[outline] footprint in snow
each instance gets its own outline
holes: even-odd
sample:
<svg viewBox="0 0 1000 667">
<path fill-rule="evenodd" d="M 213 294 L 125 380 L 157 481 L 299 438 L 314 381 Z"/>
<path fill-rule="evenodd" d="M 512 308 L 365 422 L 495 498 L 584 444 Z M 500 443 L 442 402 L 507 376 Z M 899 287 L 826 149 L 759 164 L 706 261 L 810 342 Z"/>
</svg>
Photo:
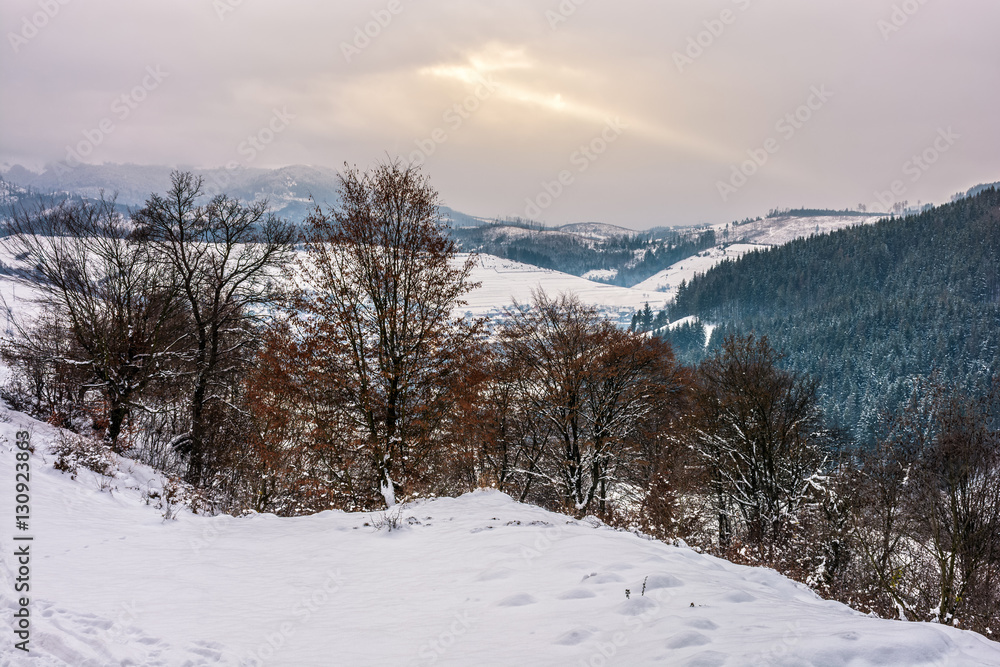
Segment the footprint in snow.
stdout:
<svg viewBox="0 0 1000 667">
<path fill-rule="evenodd" d="M 669 639 L 666 644 L 668 648 L 675 649 L 679 649 L 709 644 L 713 641 L 708 637 L 696 631 L 689 631 L 674 636 Z"/>
<path fill-rule="evenodd" d="M 222 645 L 212 642 L 206 642 L 200 641 L 195 643 L 195 647 L 188 649 L 189 652 L 208 659 L 214 662 L 221 660 L 223 656 L 222 650 Z"/>
<path fill-rule="evenodd" d="M 510 596 L 497 603 L 497 606 L 508 607 L 526 606 L 527 605 L 535 604 L 537 601 L 534 597 L 525 593 Z"/>
<path fill-rule="evenodd" d="M 744 591 L 736 591 L 725 596 L 723 600 L 734 603 L 743 603 L 756 601 L 757 598 L 749 593 Z"/>
<path fill-rule="evenodd" d="M 581 581 L 590 584 L 620 583 L 626 581 L 620 576 L 613 573 L 604 573 L 600 574 L 596 573 L 592 573 L 583 577 Z"/>
<path fill-rule="evenodd" d="M 558 645 L 571 646 L 577 645 L 589 639 L 594 634 L 591 630 L 580 628 L 565 633 L 559 636 L 554 643 Z"/>
<path fill-rule="evenodd" d="M 618 608 L 618 613 L 622 615 L 631 616 L 641 616 L 659 609 L 660 605 L 651 598 L 642 596 L 632 598 L 624 601 Z"/>
<path fill-rule="evenodd" d="M 683 663 L 683 667 L 721 667 L 726 664 L 729 656 L 717 651 L 704 651 L 693 656 Z"/>
<path fill-rule="evenodd" d="M 716 630 L 719 626 L 711 620 L 705 619 L 693 619 L 685 621 L 685 625 L 702 630 Z"/>
<path fill-rule="evenodd" d="M 508 578 L 514 572 L 509 568 L 501 567 L 499 568 L 492 568 L 481 573 L 476 579 L 476 581 L 490 581 Z"/>
</svg>

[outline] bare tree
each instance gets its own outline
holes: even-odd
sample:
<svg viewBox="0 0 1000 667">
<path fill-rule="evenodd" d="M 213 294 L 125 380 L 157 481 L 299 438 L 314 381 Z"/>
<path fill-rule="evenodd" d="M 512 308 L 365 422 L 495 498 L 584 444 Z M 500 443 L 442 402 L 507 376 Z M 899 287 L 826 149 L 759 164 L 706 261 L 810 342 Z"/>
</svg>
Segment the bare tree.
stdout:
<svg viewBox="0 0 1000 667">
<path fill-rule="evenodd" d="M 95 203 L 64 203 L 34 211 L 18 210 L 11 216 L 4 244 L 14 253 L 24 258 L 37 278 L 36 287 L 41 291 L 43 303 L 62 320 L 66 336 L 74 342 L 71 349 L 65 347 L 61 363 L 83 365 L 92 376 L 80 388 L 81 394 L 89 388 L 101 390 L 108 403 L 106 439 L 115 447 L 124 421 L 141 392 L 161 374 L 162 365 L 178 348 L 177 314 L 179 304 L 171 276 L 152 260 L 148 242 L 131 235 L 128 223 L 117 211 L 113 199 L 102 198 Z M 23 352 L 35 346 L 39 339 L 22 331 L 18 345 Z M 44 357 L 56 350 L 40 351 Z"/>
<path fill-rule="evenodd" d="M 936 593 L 930 600 L 932 619 L 948 625 L 964 619 L 966 625 L 976 625 L 981 629 L 987 627 L 1000 616 L 1000 606 L 996 591 L 1000 584 L 1000 429 L 996 424 L 1000 402 L 997 395 L 976 399 L 955 391 L 940 391 L 935 398 L 933 435 L 929 446 L 924 450 L 914 471 L 915 492 L 912 509 L 919 531 L 916 536 L 928 551 L 936 570 Z"/>
<path fill-rule="evenodd" d="M 191 382 L 189 430 L 177 437 L 174 443 L 179 451 L 189 455 L 187 481 L 199 484 L 204 474 L 211 422 L 208 410 L 227 402 L 227 379 L 250 359 L 256 337 L 254 328 L 263 312 L 275 305 L 279 292 L 275 276 L 291 255 L 294 227 L 271 213 L 266 200 L 245 204 L 225 195 L 218 195 L 205 204 L 199 203 L 203 189 L 203 180 L 185 171 L 171 174 L 171 187 L 164 196 L 153 194 L 142 209 L 133 213 L 137 236 L 146 240 L 167 271 L 173 273 L 190 322 L 189 357 Z"/>
<path fill-rule="evenodd" d="M 808 480 L 821 472 L 824 459 L 824 443 L 828 435 L 817 403 L 815 383 L 779 369 L 777 363 L 780 357 L 770 346 L 766 338 L 728 336 L 720 352 L 699 367 L 700 385 L 689 443 L 709 471 L 718 520 L 719 543 L 725 545 L 738 529 L 751 543 L 762 546 L 773 541 L 778 536 L 785 521 L 794 514 L 808 490 Z"/>
<path fill-rule="evenodd" d="M 476 286 L 470 279 L 474 258 L 461 261 L 440 217 L 437 193 L 417 169 L 393 161 L 366 172 L 347 167 L 340 178 L 340 204 L 327 213 L 319 209 L 309 218 L 305 243 L 307 256 L 299 265 L 301 284 L 294 303 L 302 338 L 302 360 L 311 370 L 312 394 L 323 394 L 322 411 L 316 415 L 337 462 L 331 473 L 354 486 L 368 503 L 381 496 L 388 505 L 394 504 L 398 487 L 405 493 L 429 467 L 429 461 L 441 451 L 442 428 L 455 408 L 462 382 L 463 359 L 477 336 L 478 326 L 464 323 L 453 315 L 466 292 Z"/>
<path fill-rule="evenodd" d="M 683 391 L 671 350 L 665 343 L 616 328 L 572 295 L 551 298 L 538 291 L 530 307 L 514 305 L 498 334 L 498 345 L 511 369 L 506 375 L 515 383 L 516 414 L 525 433 L 519 434 L 522 450 L 509 459 L 514 465 L 528 463 L 527 467 L 513 469 L 516 474 L 525 477 L 524 487 L 534 481 L 541 490 L 555 491 L 561 505 L 580 514 L 592 509 L 606 512 L 613 489 L 621 496 L 627 480 L 635 479 L 633 469 L 646 442 L 659 436 L 651 426 L 662 423 L 661 416 L 674 408 L 672 397 Z"/>
<path fill-rule="evenodd" d="M 876 592 L 871 606 L 880 613 L 908 619 L 963 625 L 986 633 L 1000 617 L 1000 429 L 996 424 L 1000 410 L 1000 396 L 996 388 L 986 396 L 975 397 L 933 381 L 917 385 L 907 407 L 896 414 L 884 416 L 878 447 L 862 457 L 862 465 L 852 480 L 855 499 L 852 514 L 854 548 L 862 555 L 868 581 Z"/>
<path fill-rule="evenodd" d="M 849 472 L 851 496 L 850 520 L 853 525 L 853 548 L 859 555 L 864 568 L 863 578 L 874 583 L 866 601 L 868 607 L 884 616 L 915 619 L 917 615 L 913 583 L 920 578 L 921 558 L 917 545 L 913 540 L 915 515 L 910 511 L 913 486 L 910 482 L 919 454 L 924 449 L 923 429 L 915 429 L 912 421 L 899 416 L 882 420 L 884 428 L 874 448 L 860 452 L 858 468 Z"/>
</svg>

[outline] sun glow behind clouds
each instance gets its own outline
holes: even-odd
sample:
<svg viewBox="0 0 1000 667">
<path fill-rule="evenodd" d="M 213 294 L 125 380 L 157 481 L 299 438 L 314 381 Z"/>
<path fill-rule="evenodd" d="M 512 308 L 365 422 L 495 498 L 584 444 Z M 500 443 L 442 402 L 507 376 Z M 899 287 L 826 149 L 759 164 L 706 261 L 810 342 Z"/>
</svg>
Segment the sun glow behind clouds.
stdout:
<svg viewBox="0 0 1000 667">
<path fill-rule="evenodd" d="M 421 68 L 419 74 L 456 82 L 469 86 L 478 86 L 486 82 L 495 88 L 495 97 L 534 112 L 548 112 L 535 120 L 538 124 L 557 123 L 563 126 L 568 118 L 600 126 L 612 119 L 619 119 L 629 132 L 649 142 L 682 152 L 702 157 L 725 159 L 733 157 L 731 152 L 690 132 L 680 132 L 622 110 L 584 99 L 589 91 L 582 90 L 580 79 L 585 77 L 568 77 L 564 66 L 560 64 L 547 65 L 529 56 L 523 48 L 512 48 L 493 45 L 481 51 L 467 55 L 465 62 L 442 64 Z M 567 90 L 578 88 L 575 94 Z"/>
<path fill-rule="evenodd" d="M 13 57 L 0 58 L 4 127 L 15 128 L 0 140 L 0 169 L 21 161 L 36 167 L 66 158 L 66 148 L 95 130 L 113 100 L 132 89 L 143 66 L 162 66 L 170 75 L 88 159 L 94 162 L 219 166 L 235 158 L 238 146 L 278 109 L 286 107 L 296 119 L 250 166 L 368 164 L 384 155 L 408 155 L 434 134 L 442 139 L 425 166 L 451 207 L 480 215 L 519 215 L 521 202 L 565 167 L 574 151 L 597 138 L 610 119 L 623 129 L 620 140 L 548 210 L 546 223 L 597 220 L 640 226 L 740 219 L 779 206 L 842 208 L 889 187 L 905 161 L 941 127 L 954 126 L 966 139 L 906 191 L 909 200 L 942 201 L 953 192 L 996 177 L 1000 127 L 995 121 L 998 90 L 981 82 L 995 79 L 1000 43 L 989 33 L 1000 21 L 1000 3 L 971 0 L 926 4 L 886 40 L 878 24 L 891 18 L 885 3 L 858 0 L 824 3 L 778 0 L 752 4 L 732 23 L 681 70 L 675 60 L 720 14 L 702 1 L 585 3 L 555 26 L 549 19 L 555 4 L 526 0 L 410 3 L 375 35 L 365 33 L 374 9 L 358 3 L 304 0 L 291 13 L 280 3 L 243 3 L 220 22 L 208 3 L 144 3 L 104 0 L 78 6 L 55 18 Z M 797 106 L 811 86 L 828 85 L 837 98 L 779 150 L 737 195 L 723 201 L 716 187 L 775 131 L 775 122 Z M 0 21 L 17 29 L 37 11 L 38 0 L 6 0 L 0 4 Z M 348 61 L 341 44 L 365 43 Z M 259 49 L 262 41 L 290 48 Z"/>
</svg>

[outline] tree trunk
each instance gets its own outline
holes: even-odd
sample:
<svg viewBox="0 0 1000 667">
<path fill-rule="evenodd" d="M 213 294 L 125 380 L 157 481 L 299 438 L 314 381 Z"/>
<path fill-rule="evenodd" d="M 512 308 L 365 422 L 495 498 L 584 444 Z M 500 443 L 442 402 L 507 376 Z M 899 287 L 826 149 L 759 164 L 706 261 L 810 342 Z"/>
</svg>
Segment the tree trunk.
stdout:
<svg viewBox="0 0 1000 667">
<path fill-rule="evenodd" d="M 124 401 L 117 401 L 112 403 L 109 412 L 109 423 L 105 438 L 114 452 L 121 453 L 118 448 L 118 441 L 124 421 L 128 413 L 128 407 Z"/>
</svg>

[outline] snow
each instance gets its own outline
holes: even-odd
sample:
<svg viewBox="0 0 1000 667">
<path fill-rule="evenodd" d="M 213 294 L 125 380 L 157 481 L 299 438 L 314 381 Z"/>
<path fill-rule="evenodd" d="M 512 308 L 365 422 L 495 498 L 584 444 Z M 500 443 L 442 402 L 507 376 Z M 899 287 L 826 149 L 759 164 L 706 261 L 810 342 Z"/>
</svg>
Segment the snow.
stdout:
<svg viewBox="0 0 1000 667">
<path fill-rule="evenodd" d="M 766 250 L 770 246 L 750 244 L 731 244 L 727 246 L 719 245 L 687 258 L 676 263 L 634 286 L 632 289 L 664 292 L 669 300 L 676 296 L 677 290 L 681 282 L 689 282 L 697 275 L 703 274 L 721 262 L 727 260 L 735 260 L 747 253 L 756 250 Z"/>
<path fill-rule="evenodd" d="M 541 288 L 551 296 L 566 292 L 576 294 L 582 301 L 619 318 L 630 317 L 633 312 L 642 308 L 648 302 L 654 311 L 662 309 L 670 299 L 670 295 L 649 289 L 635 287 L 630 288 L 598 283 L 576 276 L 486 254 L 479 254 L 471 277 L 473 281 L 481 282 L 482 286 L 464 297 L 468 304 L 458 310 L 479 316 L 494 314 L 501 309 L 512 304 L 515 299 L 520 303 L 530 303 L 532 291 Z M 468 256 L 462 255 L 459 260 L 464 262 Z"/>
<path fill-rule="evenodd" d="M 802 217 L 783 216 L 768 218 L 736 226 L 721 224 L 712 226 L 717 238 L 724 241 L 714 247 L 676 263 L 634 286 L 633 289 L 663 291 L 674 297 L 682 281 L 689 282 L 697 275 L 703 274 L 719 263 L 727 259 L 734 260 L 753 250 L 763 250 L 817 234 L 829 233 L 847 227 L 865 224 L 871 224 L 885 216 L 828 216 Z M 728 229 L 728 237 L 723 236 Z"/>
<path fill-rule="evenodd" d="M 884 215 L 873 215 L 869 216 L 825 216 L 803 217 L 782 216 L 773 218 L 768 218 L 729 228 L 730 240 L 736 242 L 769 245 L 780 245 L 799 238 L 803 238 L 818 234 L 825 234 L 844 228 L 858 225 L 871 224 L 885 217 Z M 715 225 L 716 237 L 720 239 L 726 225 Z"/>
<path fill-rule="evenodd" d="M 585 279 L 593 281 L 599 280 L 603 280 L 607 281 L 612 280 L 618 275 L 618 269 L 595 269 L 585 273 L 581 276 Z"/>
<path fill-rule="evenodd" d="M 555 228 L 559 231 L 568 233 L 595 240 L 604 241 L 625 236 L 635 236 L 637 232 L 627 228 L 605 223 L 590 222 L 588 223 L 571 223 Z"/>
<path fill-rule="evenodd" d="M 685 325 L 692 325 L 701 323 L 705 331 L 705 339 L 704 346 L 708 347 L 713 333 L 717 326 L 713 324 L 709 324 L 701 321 L 699 317 L 695 316 L 686 316 L 670 323 L 661 329 L 673 330 Z"/>
<path fill-rule="evenodd" d="M 506 495 L 489 490 L 398 506 L 398 529 L 374 529 L 380 515 L 331 511 L 300 518 L 199 516 L 181 510 L 173 521 L 145 497 L 162 491 L 162 479 L 146 467 L 121 458 L 113 480 L 84 471 L 75 479 L 54 470 L 47 446 L 56 429 L 4 410 L 0 424 L 0 504 L 9 512 L 2 525 L 0 665 L 172 665 L 665 665 L 983 666 L 1000 664 L 1000 646 L 976 634 L 943 626 L 874 619 L 816 596 L 810 590 L 771 571 L 734 565 L 681 546 L 673 546 L 515 502 Z M 15 431 L 30 428 L 36 451 L 31 459 L 31 653 L 13 649 L 11 589 L 16 570 L 11 553 Z"/>
</svg>

